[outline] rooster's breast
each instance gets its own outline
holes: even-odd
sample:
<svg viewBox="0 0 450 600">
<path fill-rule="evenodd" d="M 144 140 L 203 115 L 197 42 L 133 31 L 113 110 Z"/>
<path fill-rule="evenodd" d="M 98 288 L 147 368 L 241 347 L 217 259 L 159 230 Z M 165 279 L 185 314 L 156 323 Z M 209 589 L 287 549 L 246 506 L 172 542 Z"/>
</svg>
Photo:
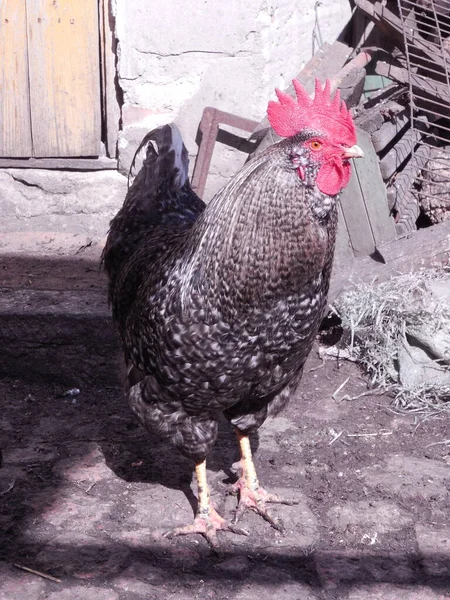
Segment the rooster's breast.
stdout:
<svg viewBox="0 0 450 600">
<path fill-rule="evenodd" d="M 166 395 L 181 403 L 186 411 L 192 414 L 221 411 L 251 396 L 266 397 L 280 392 L 298 374 L 310 351 L 323 312 L 325 297 L 323 281 L 320 275 L 300 292 L 275 302 L 243 310 L 227 310 L 228 319 L 223 317 L 224 311 L 206 305 L 203 297 L 195 294 L 190 297 L 188 304 L 181 310 L 178 302 L 166 301 L 164 309 L 159 302 L 154 302 L 146 323 L 142 323 L 142 312 L 139 322 L 129 330 L 133 362 L 142 370 L 152 375 L 158 382 L 158 388 L 163 389 Z"/>
</svg>

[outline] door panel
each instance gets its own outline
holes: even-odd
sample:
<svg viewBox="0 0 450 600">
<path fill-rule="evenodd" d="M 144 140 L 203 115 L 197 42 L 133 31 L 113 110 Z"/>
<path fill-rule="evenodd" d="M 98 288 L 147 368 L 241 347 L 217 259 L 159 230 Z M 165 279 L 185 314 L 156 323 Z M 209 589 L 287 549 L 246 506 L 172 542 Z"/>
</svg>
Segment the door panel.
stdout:
<svg viewBox="0 0 450 600">
<path fill-rule="evenodd" d="M 30 115 L 30 102 L 28 74 L 26 12 L 26 0 L 0 0 L 0 156 L 14 157 L 19 158 L 32 156 L 32 141 Z"/>
<path fill-rule="evenodd" d="M 99 45 L 98 0 L 26 0 L 28 31 L 28 53 L 32 138 L 35 157 L 69 157 L 98 156 L 100 148 L 101 128 Z"/>
</svg>

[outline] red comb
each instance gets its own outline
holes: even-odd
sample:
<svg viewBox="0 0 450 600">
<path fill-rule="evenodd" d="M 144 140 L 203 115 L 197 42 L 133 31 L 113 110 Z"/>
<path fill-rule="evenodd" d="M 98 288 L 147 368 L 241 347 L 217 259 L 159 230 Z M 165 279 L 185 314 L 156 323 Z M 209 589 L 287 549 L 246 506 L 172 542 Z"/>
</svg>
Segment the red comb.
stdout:
<svg viewBox="0 0 450 600">
<path fill-rule="evenodd" d="M 290 137 L 300 132 L 304 129 L 308 129 L 321 132 L 326 135 L 338 138 L 340 143 L 350 146 L 356 145 L 356 132 L 352 117 L 345 104 L 340 98 L 339 89 L 331 99 L 330 83 L 327 79 L 322 90 L 319 80 L 315 80 L 315 96 L 312 100 L 299 81 L 294 79 L 293 83 L 297 97 L 297 101 L 286 93 L 276 90 L 278 101 L 270 101 L 267 110 L 269 121 L 275 132 L 282 137 Z"/>
</svg>

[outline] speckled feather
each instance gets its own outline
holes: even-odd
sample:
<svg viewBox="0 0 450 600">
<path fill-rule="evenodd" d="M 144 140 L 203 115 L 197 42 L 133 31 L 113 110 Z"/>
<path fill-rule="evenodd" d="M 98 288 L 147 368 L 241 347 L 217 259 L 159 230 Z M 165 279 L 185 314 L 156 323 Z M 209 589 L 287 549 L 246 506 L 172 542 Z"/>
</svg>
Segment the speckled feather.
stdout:
<svg viewBox="0 0 450 600">
<path fill-rule="evenodd" d="M 243 432 L 248 433 L 260 427 L 268 415 L 275 415 L 282 409 L 299 383 L 304 363 L 310 351 L 325 308 L 337 226 L 337 197 L 324 196 L 314 184 L 318 167 L 301 148 L 302 143 L 316 133 L 306 131 L 270 147 L 249 163 L 216 195 L 206 208 L 192 191 L 186 177 L 179 174 L 187 171 L 187 153 L 175 153 L 171 142 L 172 126 L 166 126 L 147 135 L 147 157 L 127 196 L 124 206 L 112 222 L 104 255 L 105 266 L 110 279 L 110 299 L 121 336 L 127 365 L 127 392 L 131 407 L 145 426 L 169 438 L 183 454 L 198 461 L 205 457 L 217 436 L 217 421 L 221 412 Z M 304 167 L 304 179 L 299 177 L 291 161 L 294 154 Z"/>
</svg>

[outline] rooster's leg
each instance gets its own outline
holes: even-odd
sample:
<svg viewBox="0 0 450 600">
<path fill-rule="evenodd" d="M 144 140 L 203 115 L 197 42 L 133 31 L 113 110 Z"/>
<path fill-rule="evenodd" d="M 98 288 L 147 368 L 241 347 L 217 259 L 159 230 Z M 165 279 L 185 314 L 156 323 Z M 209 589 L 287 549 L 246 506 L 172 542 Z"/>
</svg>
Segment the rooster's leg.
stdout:
<svg viewBox="0 0 450 600">
<path fill-rule="evenodd" d="M 217 536 L 217 530 L 230 531 L 237 534 L 248 535 L 246 531 L 228 522 L 218 514 L 211 503 L 209 486 L 207 482 L 206 465 L 205 460 L 195 465 L 195 470 L 198 488 L 198 509 L 193 524 L 176 528 L 164 534 L 165 536 L 170 538 L 181 535 L 186 535 L 194 533 L 203 535 L 212 547 L 217 550 L 219 547 Z"/>
<path fill-rule="evenodd" d="M 267 503 L 274 503 L 291 505 L 299 503 L 293 500 L 286 500 L 276 495 L 267 492 L 264 488 L 260 487 L 252 455 L 249 438 L 236 429 L 236 434 L 239 442 L 241 457 L 242 474 L 233 487 L 233 492 L 239 494 L 239 502 L 234 521 L 236 523 L 247 509 L 251 509 L 258 513 L 276 529 L 280 531 L 285 530 L 281 521 L 273 517 L 268 513 Z"/>
</svg>

